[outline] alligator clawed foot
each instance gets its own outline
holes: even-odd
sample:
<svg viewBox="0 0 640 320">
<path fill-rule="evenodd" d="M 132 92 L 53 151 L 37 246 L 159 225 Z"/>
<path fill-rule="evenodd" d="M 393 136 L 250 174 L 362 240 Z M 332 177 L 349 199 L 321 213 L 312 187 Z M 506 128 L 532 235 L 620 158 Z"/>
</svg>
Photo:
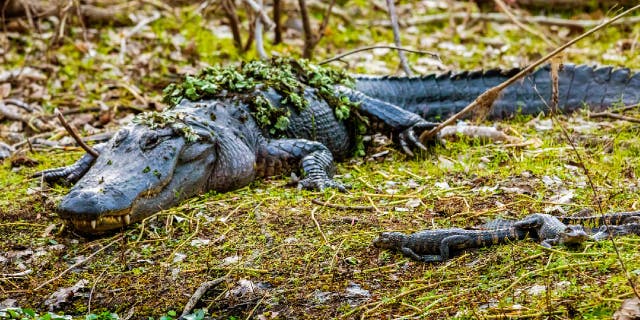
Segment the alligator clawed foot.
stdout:
<svg viewBox="0 0 640 320">
<path fill-rule="evenodd" d="M 429 130 L 438 125 L 435 123 L 424 121 L 420 121 L 415 124 L 401 132 L 398 137 L 399 143 L 404 153 L 410 156 L 414 156 L 414 153 L 411 151 L 412 147 L 420 149 L 426 151 L 427 149 L 419 140 L 416 135 L 416 131 L 420 133 L 426 130 Z"/>
<path fill-rule="evenodd" d="M 334 180 L 326 178 L 306 178 L 298 181 L 298 189 L 314 190 L 321 191 L 327 188 L 334 188 L 342 192 L 347 192 L 350 187 Z"/>
<path fill-rule="evenodd" d="M 45 170 L 34 173 L 30 178 L 37 178 L 42 180 L 47 183 L 59 183 L 66 186 L 70 185 L 76 182 L 81 176 L 77 174 L 70 166 L 66 167 L 63 167 Z"/>
</svg>

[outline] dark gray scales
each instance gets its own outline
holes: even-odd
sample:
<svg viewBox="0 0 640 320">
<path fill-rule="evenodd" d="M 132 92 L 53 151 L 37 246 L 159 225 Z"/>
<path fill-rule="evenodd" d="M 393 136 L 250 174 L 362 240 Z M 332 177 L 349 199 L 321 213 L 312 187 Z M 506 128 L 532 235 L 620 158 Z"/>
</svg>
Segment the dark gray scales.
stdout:
<svg viewBox="0 0 640 320">
<path fill-rule="evenodd" d="M 440 262 L 449 259 L 452 253 L 466 249 L 485 247 L 493 245 L 506 243 L 526 238 L 528 232 L 513 228 L 490 230 L 472 230 L 456 228 L 449 228 L 445 229 L 426 230 L 407 235 L 400 232 L 382 232 L 378 238 L 373 240 L 373 245 L 378 248 L 398 250 L 407 256 L 415 260 L 425 262 Z"/>
</svg>

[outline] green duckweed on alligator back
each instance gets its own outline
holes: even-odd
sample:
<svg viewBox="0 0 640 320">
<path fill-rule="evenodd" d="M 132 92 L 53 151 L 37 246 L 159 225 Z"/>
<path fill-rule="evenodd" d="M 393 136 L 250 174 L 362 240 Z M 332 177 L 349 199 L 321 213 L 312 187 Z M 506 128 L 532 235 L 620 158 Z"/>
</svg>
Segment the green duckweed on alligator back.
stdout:
<svg viewBox="0 0 640 320">
<path fill-rule="evenodd" d="M 164 95 L 171 106 L 162 113 L 141 115 L 132 123 L 121 128 L 110 141 L 94 147 L 101 153 L 97 159 L 87 154 L 69 167 L 47 170 L 36 175 L 47 181 L 65 180 L 75 184 L 61 202 L 57 210 L 80 231 L 93 234 L 121 228 L 195 195 L 214 190 L 222 192 L 239 188 L 258 178 L 300 171 L 304 173 L 299 188 L 320 189 L 328 187 L 345 188 L 332 178 L 333 162 L 363 152 L 361 135 L 380 127 L 383 133 L 390 133 L 405 153 L 412 154 L 412 149 L 424 149 L 415 136 L 435 125 L 429 121 L 440 120 L 461 109 L 486 89 L 506 79 L 517 70 L 493 70 L 411 78 L 361 76 L 353 78 L 339 72 L 291 59 L 277 59 L 270 62 L 250 62 L 237 67 L 214 67 L 167 88 Z M 566 65 L 560 75 L 560 109 L 569 112 L 587 105 L 596 111 L 617 104 L 634 104 L 640 102 L 640 76 L 625 69 L 599 68 Z M 545 110 L 544 101 L 551 93 L 548 69 L 542 68 L 507 89 L 494 104 L 490 116 L 497 119 L 518 114 L 536 114 Z"/>
</svg>

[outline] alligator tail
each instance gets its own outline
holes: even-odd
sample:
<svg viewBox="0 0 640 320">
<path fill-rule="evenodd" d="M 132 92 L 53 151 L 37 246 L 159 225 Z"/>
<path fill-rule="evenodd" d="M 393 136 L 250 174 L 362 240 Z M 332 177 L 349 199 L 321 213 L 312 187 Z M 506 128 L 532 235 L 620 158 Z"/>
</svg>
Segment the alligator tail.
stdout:
<svg viewBox="0 0 640 320">
<path fill-rule="evenodd" d="M 640 222 L 640 211 L 631 211 L 629 212 L 622 212 L 612 213 L 596 216 L 563 216 L 558 218 L 565 224 L 568 225 L 581 225 L 594 228 L 599 227 L 605 225 L 619 225 L 631 223 L 636 223 Z"/>
<path fill-rule="evenodd" d="M 357 77 L 356 89 L 369 96 L 394 104 L 419 115 L 428 121 L 437 121 L 445 119 L 461 110 L 486 90 L 501 83 L 520 71 L 520 69 L 502 70 L 493 69 L 484 71 L 453 73 L 449 72 L 441 75 L 429 75 L 418 77 Z M 613 106 L 632 105 L 640 102 L 640 75 L 625 68 L 599 67 L 566 64 L 559 73 L 559 109 L 566 113 L 587 107 L 593 111 L 600 111 Z M 536 115 L 542 112 L 548 113 L 552 88 L 549 65 L 538 69 L 504 90 L 501 95 L 494 103 L 488 117 L 492 119 L 500 119 L 512 117 L 518 114 L 527 114 Z"/>
</svg>

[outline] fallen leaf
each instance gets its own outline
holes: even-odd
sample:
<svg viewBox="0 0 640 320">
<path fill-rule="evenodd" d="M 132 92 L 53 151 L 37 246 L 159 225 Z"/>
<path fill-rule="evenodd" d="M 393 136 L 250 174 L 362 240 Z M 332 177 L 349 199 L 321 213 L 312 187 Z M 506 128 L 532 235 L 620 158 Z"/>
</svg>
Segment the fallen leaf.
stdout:
<svg viewBox="0 0 640 320">
<path fill-rule="evenodd" d="M 636 297 L 624 300 L 621 305 L 620 309 L 617 310 L 613 315 L 613 320 L 631 320 L 640 319 L 640 300 Z"/>
</svg>

